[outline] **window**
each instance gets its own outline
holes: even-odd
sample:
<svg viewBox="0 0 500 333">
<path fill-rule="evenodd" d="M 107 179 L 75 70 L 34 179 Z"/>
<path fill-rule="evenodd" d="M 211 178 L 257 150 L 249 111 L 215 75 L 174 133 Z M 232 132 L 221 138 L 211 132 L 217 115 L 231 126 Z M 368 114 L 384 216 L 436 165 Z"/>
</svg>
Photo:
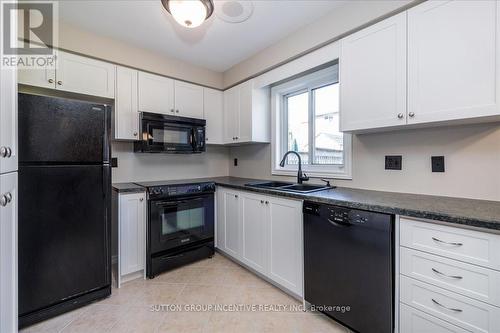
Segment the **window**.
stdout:
<svg viewBox="0 0 500 333">
<path fill-rule="evenodd" d="M 289 154 L 284 167 L 279 166 L 282 156 L 288 151 L 295 151 L 300 155 L 303 169 L 312 176 L 325 177 L 351 178 L 351 136 L 339 131 L 339 93 L 338 64 L 327 68 L 295 79 L 272 88 L 274 129 L 273 138 L 273 174 L 279 174 L 290 175 L 296 173 L 298 161 L 297 155 Z"/>
</svg>

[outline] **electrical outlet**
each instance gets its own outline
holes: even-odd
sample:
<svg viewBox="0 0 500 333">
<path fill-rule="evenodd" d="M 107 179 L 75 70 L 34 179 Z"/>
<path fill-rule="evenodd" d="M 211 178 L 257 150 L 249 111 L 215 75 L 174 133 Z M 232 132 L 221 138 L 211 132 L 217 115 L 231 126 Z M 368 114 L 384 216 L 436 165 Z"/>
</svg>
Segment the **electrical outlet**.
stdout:
<svg viewBox="0 0 500 333">
<path fill-rule="evenodd" d="M 236 158 L 234 158 L 234 166 L 238 166 L 238 159 Z"/>
<path fill-rule="evenodd" d="M 444 156 L 431 156 L 432 173 L 433 172 L 445 172 L 445 163 Z"/>
<path fill-rule="evenodd" d="M 111 167 L 115 168 L 118 167 L 118 159 L 116 157 L 112 157 L 111 160 Z"/>
<path fill-rule="evenodd" d="M 402 170 L 402 156 L 400 155 L 392 155 L 390 156 L 385 156 L 385 169 L 388 170 Z"/>
</svg>

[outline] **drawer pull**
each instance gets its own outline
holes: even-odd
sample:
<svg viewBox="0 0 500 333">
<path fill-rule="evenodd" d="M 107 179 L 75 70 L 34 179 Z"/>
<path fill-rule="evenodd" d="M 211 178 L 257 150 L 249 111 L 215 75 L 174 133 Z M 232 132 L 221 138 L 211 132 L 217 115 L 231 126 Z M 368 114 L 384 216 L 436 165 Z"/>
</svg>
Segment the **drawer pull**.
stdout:
<svg viewBox="0 0 500 333">
<path fill-rule="evenodd" d="M 441 304 L 437 301 L 434 299 L 432 299 L 432 302 L 437 305 L 448 310 L 456 312 L 463 312 L 463 310 L 454 308 L 450 308 L 445 306 Z"/>
<path fill-rule="evenodd" d="M 449 242 L 443 241 L 434 237 L 432 237 L 432 241 L 433 240 L 436 242 L 448 245 L 455 246 L 461 246 L 464 244 L 455 242 Z"/>
<path fill-rule="evenodd" d="M 460 276 L 448 275 L 443 273 L 439 271 L 434 268 L 432 268 L 432 271 L 435 273 L 448 278 L 458 279 L 462 279 L 464 277 Z"/>
</svg>

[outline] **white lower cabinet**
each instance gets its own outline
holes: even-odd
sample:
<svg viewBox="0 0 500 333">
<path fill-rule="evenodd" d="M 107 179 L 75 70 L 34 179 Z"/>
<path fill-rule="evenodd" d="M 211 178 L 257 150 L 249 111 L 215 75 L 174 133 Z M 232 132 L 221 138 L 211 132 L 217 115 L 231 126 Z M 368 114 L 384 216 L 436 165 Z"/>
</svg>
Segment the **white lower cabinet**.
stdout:
<svg viewBox="0 0 500 333">
<path fill-rule="evenodd" d="M 262 273 L 266 273 L 266 242 L 266 238 L 267 210 L 265 204 L 266 200 L 263 196 L 250 193 L 245 193 L 241 193 L 240 216 L 242 231 L 242 261 L 249 266 Z"/>
<path fill-rule="evenodd" d="M 302 201 L 285 199 L 243 191 L 218 187 L 217 192 L 218 207 L 217 212 L 218 248 L 222 251 L 298 296 L 303 296 L 303 240 L 302 217 Z"/>
<path fill-rule="evenodd" d="M 139 193 L 120 193 L 118 199 L 118 233 L 119 237 L 118 244 L 118 287 L 122 283 L 137 277 L 143 276 L 143 271 L 145 267 L 145 262 L 146 214 L 146 195 L 144 191 Z"/>
<path fill-rule="evenodd" d="M 400 309 L 400 333 L 466 333 L 471 331 L 469 331 L 458 327 L 440 319 L 422 312 L 404 304 L 401 304 Z"/>
<path fill-rule="evenodd" d="M 498 251 L 500 251 L 500 242 L 499 235 L 485 232 L 432 223 L 413 218 L 400 217 L 400 292 L 400 333 L 468 332 L 495 333 L 500 332 L 500 272 L 498 264 Z"/>
<path fill-rule="evenodd" d="M 17 332 L 18 313 L 17 312 L 17 232 L 18 228 L 17 221 L 17 172 L 0 175 L 0 274 L 0 332 Z"/>
</svg>

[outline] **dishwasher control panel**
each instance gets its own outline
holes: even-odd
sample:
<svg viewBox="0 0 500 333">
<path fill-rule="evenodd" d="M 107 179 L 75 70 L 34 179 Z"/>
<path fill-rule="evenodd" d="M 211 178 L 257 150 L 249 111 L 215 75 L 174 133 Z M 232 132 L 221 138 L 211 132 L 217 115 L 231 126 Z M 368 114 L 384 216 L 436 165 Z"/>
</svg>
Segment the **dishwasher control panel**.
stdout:
<svg viewBox="0 0 500 333">
<path fill-rule="evenodd" d="M 369 224 L 374 220 L 378 220 L 381 214 L 379 213 L 337 206 L 321 204 L 310 202 L 304 202 L 303 213 L 320 217 L 329 220 L 330 222 L 345 225 L 360 225 Z"/>
</svg>

